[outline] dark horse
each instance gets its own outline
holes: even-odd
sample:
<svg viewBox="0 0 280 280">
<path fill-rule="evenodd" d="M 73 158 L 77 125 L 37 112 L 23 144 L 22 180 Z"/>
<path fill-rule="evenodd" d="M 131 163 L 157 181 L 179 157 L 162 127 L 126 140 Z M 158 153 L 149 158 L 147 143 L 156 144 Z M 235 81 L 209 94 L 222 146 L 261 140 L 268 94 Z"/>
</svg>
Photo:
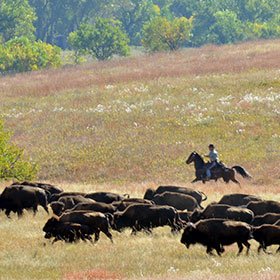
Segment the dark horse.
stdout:
<svg viewBox="0 0 280 280">
<path fill-rule="evenodd" d="M 227 167 L 222 164 L 218 164 L 218 166 L 211 169 L 211 180 L 216 180 L 216 182 L 219 178 L 223 178 L 223 179 L 227 184 L 230 180 L 240 185 L 240 184 L 235 178 L 235 171 L 245 178 L 251 178 L 251 177 L 242 166 L 234 166 L 231 168 Z M 205 163 L 203 159 L 199 154 L 194 151 L 190 155 L 186 162 L 186 164 L 190 164 L 190 163 L 194 162 L 195 169 L 195 173 L 196 177 L 192 182 L 193 183 L 201 180 L 204 184 L 206 180 L 205 175 L 206 170 L 209 165 L 209 163 Z"/>
</svg>

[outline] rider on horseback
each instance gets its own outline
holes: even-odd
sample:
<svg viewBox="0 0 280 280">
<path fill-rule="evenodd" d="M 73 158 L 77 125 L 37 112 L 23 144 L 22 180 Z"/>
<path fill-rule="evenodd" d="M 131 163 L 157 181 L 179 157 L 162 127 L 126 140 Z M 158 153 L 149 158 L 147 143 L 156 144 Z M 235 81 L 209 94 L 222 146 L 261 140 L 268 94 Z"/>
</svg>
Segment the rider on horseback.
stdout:
<svg viewBox="0 0 280 280">
<path fill-rule="evenodd" d="M 208 147 L 210 152 L 209 153 L 208 155 L 205 155 L 205 157 L 209 157 L 210 164 L 206 171 L 206 173 L 207 177 L 204 179 L 209 180 L 211 179 L 211 169 L 217 166 L 219 160 L 217 150 L 216 152 L 215 148 L 213 144 L 210 144 Z"/>
</svg>

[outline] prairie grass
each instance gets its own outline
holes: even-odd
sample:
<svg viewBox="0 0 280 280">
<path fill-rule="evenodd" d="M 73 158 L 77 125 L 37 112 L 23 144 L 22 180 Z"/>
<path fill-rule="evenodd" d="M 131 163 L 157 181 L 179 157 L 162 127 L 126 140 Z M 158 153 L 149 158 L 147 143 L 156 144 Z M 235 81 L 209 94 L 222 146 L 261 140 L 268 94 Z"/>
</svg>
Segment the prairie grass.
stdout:
<svg viewBox="0 0 280 280">
<path fill-rule="evenodd" d="M 25 213 L 22 219 L 18 219 L 14 214 L 11 219 L 7 219 L 4 214 L 0 214 L 0 279 L 141 279 L 212 279 L 280 279 L 279 256 L 275 254 L 276 246 L 271 246 L 272 255 L 257 254 L 257 243 L 252 239 L 250 255 L 246 257 L 245 253 L 237 257 L 237 245 L 228 246 L 222 257 L 214 256 L 208 256 L 204 247 L 197 245 L 186 249 L 180 242 L 180 235 L 172 235 L 169 228 L 155 229 L 153 235 L 147 236 L 143 232 L 131 237 L 129 229 L 122 233 L 113 232 L 114 244 L 111 244 L 109 239 L 105 235 L 101 234 L 99 242 L 94 246 L 88 243 L 66 244 L 59 242 L 52 245 L 44 237 L 42 228 L 49 216 L 41 209 L 35 218 L 31 213 Z M 198 184 L 197 188 L 205 191 L 209 199 L 203 204 L 219 199 L 223 193 L 228 193 L 223 184 L 211 184 L 206 187 Z M 253 192 L 267 199 L 273 199 L 280 200 L 280 193 L 268 193 L 264 186 L 258 187 L 247 184 L 243 186 L 242 192 L 249 193 Z M 106 189 L 105 186 L 74 184 L 63 184 L 59 185 L 70 190 L 90 191 Z M 133 184 L 127 190 L 133 196 L 142 197 L 145 189 L 141 185 Z M 122 186 L 108 186 L 108 189 L 115 191 L 123 191 Z M 235 186 L 229 185 L 231 192 L 239 191 Z"/>
</svg>

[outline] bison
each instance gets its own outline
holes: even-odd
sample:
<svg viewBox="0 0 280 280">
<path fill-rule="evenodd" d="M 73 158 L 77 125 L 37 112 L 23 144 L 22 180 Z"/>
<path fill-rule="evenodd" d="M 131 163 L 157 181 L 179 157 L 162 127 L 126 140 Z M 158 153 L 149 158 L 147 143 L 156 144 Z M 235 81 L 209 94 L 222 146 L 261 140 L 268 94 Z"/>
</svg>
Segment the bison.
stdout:
<svg viewBox="0 0 280 280">
<path fill-rule="evenodd" d="M 234 207 L 228 205 L 220 204 L 209 204 L 205 209 L 201 210 L 196 209 L 192 214 L 190 218 L 191 222 L 196 222 L 203 219 L 218 218 L 226 219 L 245 222 L 247 223 L 251 223 L 254 217 L 254 215 L 252 211 L 248 209 L 244 208 Z"/>
<path fill-rule="evenodd" d="M 72 212 L 65 213 L 61 215 L 59 220 L 62 222 L 71 222 L 83 224 L 88 225 L 95 233 L 95 242 L 99 241 L 99 236 L 101 230 L 111 241 L 113 244 L 113 239 L 111 234 L 109 230 L 110 226 L 110 220 L 109 215 L 106 215 L 102 213 L 96 212 L 74 211 L 70 211 Z"/>
<path fill-rule="evenodd" d="M 258 252 L 259 254 L 261 249 L 266 253 L 267 253 L 266 248 L 271 245 L 280 245 L 280 230 L 280 226 L 264 224 L 258 227 L 255 227 L 253 230 L 253 238 L 258 242 L 259 242 Z M 276 252 L 279 252 L 280 250 L 280 246 L 279 247 Z"/>
<path fill-rule="evenodd" d="M 193 189 L 184 187 L 172 186 L 160 186 L 155 190 L 151 189 L 147 189 L 144 196 L 144 199 L 147 199 L 152 200 L 153 197 L 158 194 L 161 194 L 168 191 L 169 192 L 180 193 L 192 196 L 193 197 L 196 199 L 198 204 L 200 205 L 203 200 L 204 202 L 207 198 L 207 197 L 203 192 L 197 191 Z"/>
<path fill-rule="evenodd" d="M 58 199 L 58 201 L 51 202 L 51 204 L 50 204 L 54 214 L 55 214 L 58 216 L 59 216 L 65 211 L 72 208 L 79 203 L 84 202 L 89 203 L 94 202 L 93 200 L 86 198 L 80 195 L 71 195 L 67 196 L 63 196 Z"/>
<path fill-rule="evenodd" d="M 107 203 L 107 204 L 111 203 L 115 201 L 120 201 L 124 199 L 126 198 L 124 197 L 128 197 L 130 196 L 126 194 L 123 196 L 114 193 L 108 192 L 93 192 L 95 193 L 90 193 L 84 196 L 87 198 L 89 198 L 95 200 L 96 202 L 100 202 Z"/>
<path fill-rule="evenodd" d="M 273 224 L 277 222 L 280 218 L 280 214 L 274 213 L 267 213 L 267 214 L 256 216 L 255 217 L 252 222 L 252 225 L 255 226 L 260 226 L 264 224 Z"/>
<path fill-rule="evenodd" d="M 232 206 L 239 206 L 246 205 L 251 201 L 262 201 L 262 198 L 257 196 L 245 194 L 235 193 L 234 194 L 230 194 L 224 195 L 218 203 L 219 204 L 224 204 Z"/>
<path fill-rule="evenodd" d="M 105 214 L 97 212 L 74 211 L 70 211 L 66 213 L 64 213 L 59 217 L 54 216 L 48 220 L 43 229 L 44 232 L 51 232 L 53 227 L 54 227 L 59 223 L 66 223 L 64 222 L 73 223 L 77 223 L 79 224 L 88 226 L 91 232 L 95 234 L 95 241 L 96 243 L 99 239 L 100 231 L 102 231 L 113 243 L 113 239 L 111 234 L 109 230 L 110 226 L 109 223 L 109 219 Z"/>
<path fill-rule="evenodd" d="M 150 200 L 139 198 L 127 198 L 120 201 L 116 201 L 111 204 L 115 207 L 116 207 L 116 210 L 119 211 L 123 211 L 129 206 L 136 203 L 139 204 L 145 204 L 154 205 L 154 202 Z"/>
<path fill-rule="evenodd" d="M 55 221 L 56 221 L 54 218 L 53 222 L 54 222 L 53 227 L 49 229 L 49 231 L 45 233 L 45 238 L 49 239 L 53 237 L 54 237 L 54 239 L 52 243 L 53 245 L 56 241 L 63 240 L 70 243 L 75 242 L 76 242 L 81 239 L 84 241 L 88 240 L 92 243 L 92 239 L 91 236 L 93 233 L 87 225 L 83 225 L 76 223 L 71 223 L 67 222 L 63 223 L 57 221 L 57 224 Z"/>
<path fill-rule="evenodd" d="M 83 202 L 79 203 L 76 205 L 71 209 L 72 211 L 79 210 L 87 210 L 104 213 L 109 213 L 113 214 L 116 210 L 116 207 L 111 204 L 104 203 L 102 202 L 97 202 L 93 201 L 91 202 Z"/>
<path fill-rule="evenodd" d="M 45 191 L 39 188 L 30 187 L 26 186 L 21 186 L 13 185 L 5 188 L 0 197 L 0 209 L 5 211 L 5 213 L 9 218 L 10 212 L 14 212 L 18 214 L 18 217 L 22 216 L 23 212 L 23 208 L 28 210 L 33 209 L 34 215 L 36 214 L 38 205 L 42 206 L 48 214 L 47 199 Z"/>
<path fill-rule="evenodd" d="M 68 196 L 84 196 L 87 194 L 83 192 L 62 192 L 60 193 L 56 193 L 52 195 L 51 196 L 49 200 L 49 203 L 56 201 L 58 201 L 61 197 Z"/>
<path fill-rule="evenodd" d="M 154 196 L 153 196 L 152 200 L 155 204 L 160 205 L 168 205 L 173 207 L 177 209 L 178 210 L 185 210 L 192 211 L 197 208 L 201 209 L 196 199 L 189 195 L 183 194 L 182 193 L 164 192 L 165 193 L 158 194 Z"/>
<path fill-rule="evenodd" d="M 280 213 L 280 203 L 276 201 L 270 200 L 267 200 L 263 201 L 252 201 L 247 204 L 246 207 L 247 208 L 253 211 L 255 216 L 258 216 L 263 215 L 267 213 Z"/>
<path fill-rule="evenodd" d="M 116 212 L 114 215 L 114 225 L 113 230 L 121 231 L 128 227 L 132 228 L 132 234 L 136 233 L 136 231 L 145 230 L 150 232 L 152 228 L 169 225 L 173 231 L 177 231 L 181 228 L 183 224 L 176 209 L 170 206 L 159 206 L 143 204 L 133 204 L 121 212 Z"/>
<path fill-rule="evenodd" d="M 251 233 L 251 227 L 247 223 L 235 221 L 230 221 L 222 219 L 205 219 L 207 220 L 202 220 L 194 224 L 190 223 L 185 228 L 181 238 L 181 241 L 188 249 L 191 244 L 201 244 L 207 247 L 206 252 L 212 255 L 212 251 L 214 248 L 219 256 L 224 252 L 223 245 L 230 245 L 237 242 L 239 248 L 238 255 L 242 252 L 244 244 L 247 248 L 247 254 L 249 253 L 250 245 L 248 240 L 252 238 Z"/>
<path fill-rule="evenodd" d="M 48 192 L 50 195 L 63 192 L 63 189 L 60 188 L 56 186 L 49 184 L 45 183 L 35 182 L 24 181 L 22 182 L 16 182 L 11 185 L 20 185 L 33 187 L 37 187 L 42 189 Z"/>
</svg>

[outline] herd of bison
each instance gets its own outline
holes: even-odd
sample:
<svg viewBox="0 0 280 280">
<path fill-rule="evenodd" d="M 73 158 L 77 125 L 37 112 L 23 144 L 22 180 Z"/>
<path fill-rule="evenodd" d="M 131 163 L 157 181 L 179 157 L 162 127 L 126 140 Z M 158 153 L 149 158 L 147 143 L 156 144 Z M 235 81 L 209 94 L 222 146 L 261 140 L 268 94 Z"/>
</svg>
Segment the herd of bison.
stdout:
<svg viewBox="0 0 280 280">
<path fill-rule="evenodd" d="M 130 198 L 128 194 L 121 195 L 109 192 L 95 192 L 91 193 L 75 192 L 65 192 L 60 188 L 49 184 L 29 182 L 17 182 L 5 188 L 0 197 L 0 208 L 9 218 L 11 212 L 17 213 L 20 218 L 24 209 L 33 211 L 35 216 L 39 205 L 43 207 L 48 214 L 50 206 L 54 215 L 49 218 L 43 228 L 46 239 L 53 239 L 53 243 L 59 240 L 67 242 L 76 242 L 80 240 L 94 242 L 98 241 L 101 231 L 113 242 L 112 229 L 121 232 L 127 228 L 131 228 L 134 235 L 139 231 L 144 231 L 151 234 L 154 227 L 169 226 L 174 234 L 182 233 L 181 241 L 188 249 L 191 244 L 202 244 L 207 248 L 206 252 L 211 255 L 214 249 L 220 256 L 224 251 L 224 246 L 237 243 L 239 249 L 238 254 L 242 253 L 243 245 L 247 248 L 247 255 L 250 248 L 249 240 L 254 239 L 259 243 L 258 252 L 262 250 L 267 253 L 267 246 L 275 244 L 280 245 L 280 203 L 272 200 L 264 200 L 260 197 L 252 195 L 239 193 L 225 195 L 217 202 L 213 202 L 203 208 L 200 203 L 208 198 L 203 192 L 188 188 L 173 186 L 160 186 L 155 190 L 147 189 L 143 198 Z M 94 234 L 94 241 L 91 239 Z M 280 246 L 276 251 L 280 251 Z"/>
</svg>

